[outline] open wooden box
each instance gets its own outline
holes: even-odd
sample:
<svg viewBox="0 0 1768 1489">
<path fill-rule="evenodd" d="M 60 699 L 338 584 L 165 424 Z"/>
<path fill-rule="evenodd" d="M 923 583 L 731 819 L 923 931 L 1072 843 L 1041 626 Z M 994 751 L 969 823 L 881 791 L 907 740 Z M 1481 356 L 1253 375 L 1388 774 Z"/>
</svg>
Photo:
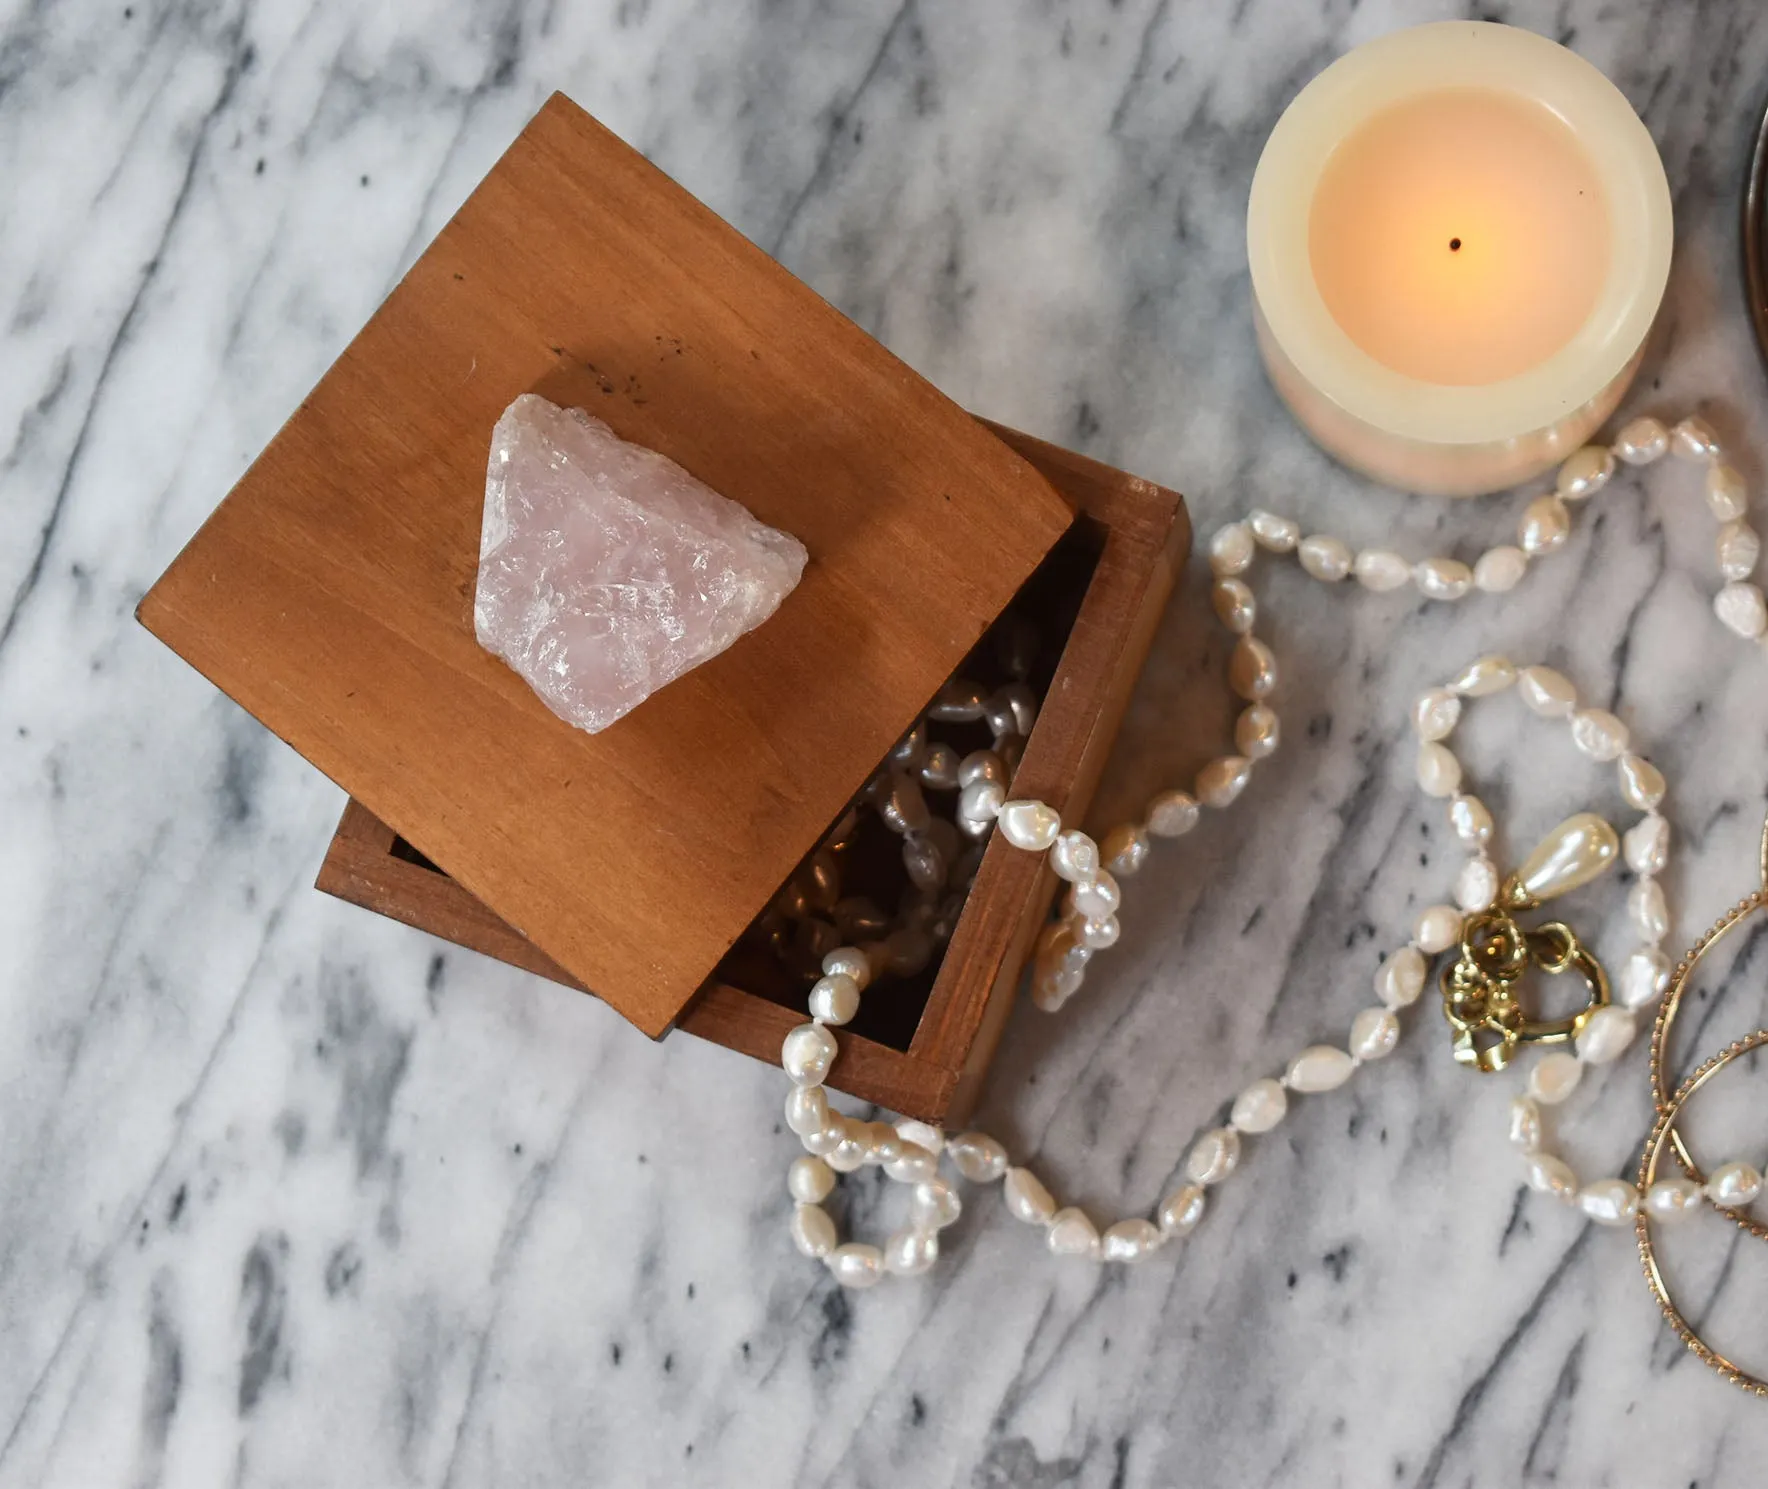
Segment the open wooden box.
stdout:
<svg viewBox="0 0 1768 1489">
<path fill-rule="evenodd" d="M 1178 497 L 1140 480 L 968 416 L 569 101 L 555 95 L 466 202 L 145 598 L 138 614 L 148 628 L 349 792 L 355 801 L 321 878 L 326 889 L 595 993 L 653 1037 L 679 1025 L 770 1060 L 802 1012 L 801 993 L 766 978 L 734 948 L 945 681 L 1018 596 L 1073 617 L 1013 787 L 1080 816 L 1189 539 Z M 770 620 L 594 736 L 571 728 L 475 640 L 472 614 L 489 435 L 504 407 L 524 392 L 588 410 L 806 544 L 805 577 Z M 1035 859 L 991 846 L 937 974 L 874 989 L 835 1068 L 833 1084 L 908 1114 L 954 1118 L 973 1097 L 1054 883 Z"/>
<path fill-rule="evenodd" d="M 1073 822 L 1085 814 L 1160 616 L 1188 551 L 1190 532 L 1181 498 L 1171 491 L 1004 427 L 990 426 L 1043 472 L 1080 513 L 1080 520 L 1038 576 L 1054 590 L 1076 589 L 1074 615 L 1015 781 L 1015 793 L 1048 800 Z M 920 978 L 881 985 L 854 1029 L 845 1031 L 829 1085 L 897 1112 L 936 1122 L 960 1122 L 969 1113 L 993 1054 L 1036 933 L 1046 917 L 1056 880 L 1041 860 L 1013 849 L 997 836 L 989 848 L 957 932 L 942 959 Z M 354 799 L 342 817 L 316 883 L 328 893 L 571 987 L 584 985 Z M 805 1018 L 802 992 L 743 974 L 728 961 L 685 1008 L 676 1027 L 770 1063 L 777 1061 L 783 1036 Z"/>
</svg>

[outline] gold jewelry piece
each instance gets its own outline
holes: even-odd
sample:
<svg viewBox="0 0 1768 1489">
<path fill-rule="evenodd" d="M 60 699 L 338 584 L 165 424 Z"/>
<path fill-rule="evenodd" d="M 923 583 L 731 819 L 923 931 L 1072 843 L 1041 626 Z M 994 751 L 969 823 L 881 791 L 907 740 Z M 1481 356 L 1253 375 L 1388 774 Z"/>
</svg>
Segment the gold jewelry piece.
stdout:
<svg viewBox="0 0 1768 1489">
<path fill-rule="evenodd" d="M 1670 1033 L 1684 994 L 1702 957 L 1756 911 L 1768 908 L 1768 821 L 1764 824 L 1760 855 L 1761 887 L 1729 910 L 1687 954 L 1675 970 L 1653 1026 L 1649 1056 L 1654 1103 L 1661 1118 L 1671 1102 L 1670 1083 L 1667 1055 Z M 1694 1161 L 1673 1121 L 1667 1128 L 1667 1138 L 1684 1173 L 1696 1184 L 1705 1183 L 1706 1175 Z M 1768 1240 L 1768 1226 L 1740 1210 L 1724 1210 L 1724 1214 L 1742 1228 L 1761 1239 Z"/>
<path fill-rule="evenodd" d="M 1760 1397 L 1768 1397 L 1768 1383 L 1744 1370 L 1712 1348 L 1692 1329 L 1671 1298 L 1652 1243 L 1648 1208 L 1641 1203 L 1636 1217 L 1636 1236 L 1646 1279 L 1667 1321 L 1691 1352 L 1735 1385 Z M 1642 1155 L 1637 1182 L 1639 1194 L 1647 1194 L 1656 1180 L 1658 1164 L 1680 1114 L 1689 1098 L 1720 1070 L 1736 1058 L 1768 1044 L 1768 1029 L 1761 1029 L 1737 1041 L 1701 1065 L 1663 1105 Z"/>
<path fill-rule="evenodd" d="M 1498 906 L 1467 918 L 1457 960 L 1445 967 L 1440 979 L 1445 1015 L 1452 1027 L 1454 1059 L 1488 1074 L 1505 1068 L 1521 1044 L 1554 1045 L 1573 1041 L 1596 1010 L 1610 1002 L 1609 984 L 1602 966 L 1567 925 L 1555 921 L 1525 932 L 1508 911 L 1532 909 L 1539 903 L 1512 878 L 1501 889 Z M 1590 994 L 1586 1006 L 1575 1015 L 1556 1019 L 1528 1018 L 1517 996 L 1516 985 L 1532 965 L 1554 976 L 1572 969 L 1584 979 Z"/>
</svg>

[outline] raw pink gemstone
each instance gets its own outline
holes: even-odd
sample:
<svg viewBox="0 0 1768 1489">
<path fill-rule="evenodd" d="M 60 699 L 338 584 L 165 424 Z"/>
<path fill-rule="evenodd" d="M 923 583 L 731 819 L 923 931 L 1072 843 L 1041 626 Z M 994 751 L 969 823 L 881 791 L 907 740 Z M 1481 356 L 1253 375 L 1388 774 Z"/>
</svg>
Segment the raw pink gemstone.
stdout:
<svg viewBox="0 0 1768 1489">
<path fill-rule="evenodd" d="M 767 619 L 798 583 L 808 555 L 797 539 L 756 521 L 743 506 L 714 492 L 667 457 L 619 438 L 607 425 L 578 409 L 562 409 L 536 394 L 522 394 L 507 408 L 494 430 L 488 467 L 475 610 L 478 643 L 510 664 L 556 714 L 588 732 L 601 731 L 673 679 L 717 654 Z"/>
</svg>

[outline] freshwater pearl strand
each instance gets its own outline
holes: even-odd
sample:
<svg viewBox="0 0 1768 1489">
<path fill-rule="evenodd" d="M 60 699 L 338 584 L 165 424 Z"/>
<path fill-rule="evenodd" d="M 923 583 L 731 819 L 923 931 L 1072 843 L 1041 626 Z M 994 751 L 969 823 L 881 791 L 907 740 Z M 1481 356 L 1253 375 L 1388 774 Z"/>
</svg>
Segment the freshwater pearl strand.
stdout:
<svg viewBox="0 0 1768 1489">
<path fill-rule="evenodd" d="M 1154 1220 L 1131 1216 L 1100 1231 L 1081 1209 L 1059 1206 L 1035 1173 L 1012 1165 L 1001 1142 L 977 1131 L 946 1139 L 941 1129 L 913 1120 L 890 1124 L 847 1118 L 829 1107 L 822 1085 L 839 1049 L 831 1029 L 852 1020 L 867 984 L 891 964 L 883 943 L 832 950 L 810 995 L 811 1021 L 790 1031 L 781 1062 L 792 1082 L 785 1117 L 806 1151 L 789 1169 L 793 1242 L 847 1287 L 870 1287 L 888 1274 L 917 1275 L 937 1261 L 940 1232 L 961 1214 L 961 1200 L 937 1170 L 942 1153 L 973 1183 L 1001 1182 L 1010 1213 L 1042 1229 L 1052 1253 L 1132 1263 L 1196 1229 L 1209 1191 L 1239 1167 L 1243 1137 L 1268 1132 L 1285 1118 L 1291 1095 L 1329 1092 L 1395 1048 L 1401 1030 L 1396 1011 L 1418 1000 L 1429 962 L 1461 939 L 1466 914 L 1492 906 L 1500 878 L 1485 850 L 1494 827 L 1479 798 L 1461 791 L 1461 766 L 1445 744 L 1465 700 L 1517 687 L 1534 713 L 1567 720 L 1578 749 L 1593 760 L 1618 762 L 1624 796 L 1645 815 L 1626 835 L 1624 853 L 1640 879 L 1629 898 L 1629 916 L 1642 941 L 1621 973 L 1622 1006 L 1598 1009 L 1578 1036 L 1574 1054 L 1551 1053 L 1531 1073 L 1529 1092 L 1512 1106 L 1511 1137 L 1527 1156 L 1532 1187 L 1559 1195 L 1599 1222 L 1629 1223 L 1640 1206 L 1636 1188 L 1620 1178 L 1585 1183 L 1543 1146 L 1540 1106 L 1565 1099 L 1587 1065 L 1617 1058 L 1635 1037 L 1634 1012 L 1663 993 L 1670 971 L 1659 945 L 1669 918 L 1657 880 L 1670 851 L 1662 775 L 1629 747 L 1626 726 L 1605 710 L 1579 708 L 1572 684 L 1555 671 L 1486 656 L 1415 704 L 1420 786 L 1448 802 L 1451 827 L 1472 855 L 1455 880 L 1455 905 L 1435 905 L 1419 915 L 1412 938 L 1382 962 L 1374 977 L 1380 1003 L 1355 1016 L 1345 1048 L 1315 1044 L 1293 1056 L 1279 1077 L 1256 1080 L 1233 1100 L 1228 1124 L 1202 1133 L 1185 1157 L 1185 1183 L 1161 1202 Z M 1515 546 L 1490 549 L 1473 567 L 1442 557 L 1414 563 L 1381 549 L 1357 553 L 1328 534 L 1303 537 L 1295 521 L 1259 510 L 1217 532 L 1209 545 L 1216 613 L 1238 638 L 1229 666 L 1229 684 L 1248 705 L 1235 725 L 1238 754 L 1216 757 L 1198 773 L 1193 790 L 1160 792 L 1140 823 L 1119 826 L 1097 844 L 1041 800 L 1007 800 L 1005 782 L 981 779 L 961 788 L 958 824 L 978 838 L 996 824 L 1014 847 L 1048 855 L 1053 870 L 1070 885 L 1060 917 L 1041 936 L 1031 980 L 1034 1000 L 1053 1011 L 1079 988 L 1090 956 L 1118 940 L 1119 876 L 1134 875 L 1149 855 L 1149 837 L 1181 837 L 1196 825 L 1201 809 L 1231 806 L 1280 737 L 1277 716 L 1266 702 L 1279 678 L 1275 654 L 1252 634 L 1257 604 L 1243 578 L 1258 550 L 1295 554 L 1306 573 L 1332 584 L 1354 574 L 1365 588 L 1383 592 L 1411 582 L 1428 598 L 1457 601 L 1474 588 L 1497 594 L 1515 587 L 1531 561 L 1563 547 L 1570 530 L 1567 501 L 1584 500 L 1608 483 L 1617 461 L 1645 465 L 1669 453 L 1707 467 L 1707 503 L 1721 522 L 1719 619 L 1748 640 L 1768 632 L 1768 604 L 1750 582 L 1760 547 L 1743 519 L 1744 489 L 1705 422 L 1690 417 L 1669 430 L 1654 419 L 1634 420 L 1609 448 L 1588 446 L 1564 462 L 1553 493 L 1529 503 Z M 881 1247 L 841 1240 L 822 1203 L 839 1175 L 869 1164 L 912 1190 L 909 1224 Z M 1730 1163 L 1706 1181 L 1668 1180 L 1652 1185 L 1644 1204 L 1651 1215 L 1683 1214 L 1704 1199 L 1728 1207 L 1746 1204 L 1760 1191 L 1762 1175 L 1745 1163 Z"/>
</svg>

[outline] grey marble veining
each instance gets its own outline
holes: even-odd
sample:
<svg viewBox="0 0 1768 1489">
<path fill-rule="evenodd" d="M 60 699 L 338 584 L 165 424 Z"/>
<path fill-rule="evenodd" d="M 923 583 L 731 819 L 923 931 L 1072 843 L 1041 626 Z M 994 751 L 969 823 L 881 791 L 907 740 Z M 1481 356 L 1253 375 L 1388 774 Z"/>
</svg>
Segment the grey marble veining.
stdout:
<svg viewBox="0 0 1768 1489">
<path fill-rule="evenodd" d="M 1262 139 L 1297 86 L 1342 49 L 1399 24 L 1464 12 L 1424 1 L 626 0 L 615 3 L 9 3 L 0 13 L 0 1065 L 0 1484 L 393 1484 L 1745 1486 L 1761 1482 L 1768 1413 L 1682 1355 L 1646 1297 L 1630 1244 L 1526 1193 L 1497 1139 L 1510 1086 L 1464 1076 L 1426 1015 L 1393 1058 L 1263 1140 L 1191 1243 L 1128 1273 L 1054 1261 L 988 1197 L 970 1206 L 932 1279 L 847 1298 L 786 1246 L 779 1074 L 684 1038 L 654 1048 L 602 1007 L 324 898 L 309 887 L 340 796 L 131 623 L 133 604 L 544 97 L 562 87 L 968 406 L 1187 490 L 1201 529 L 1258 501 L 1355 540 L 1467 554 L 1514 522 L 1515 497 L 1447 506 L 1370 491 L 1321 457 L 1277 407 L 1252 354 L 1243 259 L 1244 197 Z M 1684 471 L 1617 481 L 1558 558 L 1501 605 L 1333 595 L 1287 571 L 1260 582 L 1285 669 L 1285 748 L 1241 806 L 1160 855 L 1130 890 L 1125 938 L 1061 1018 L 1016 1012 L 984 1113 L 1062 1192 L 1099 1213 L 1145 1212 L 1236 1084 L 1349 1024 L 1378 955 L 1452 871 L 1443 834 L 1413 788 L 1402 710 L 1415 690 L 1488 648 L 1553 662 L 1623 716 L 1672 777 L 1678 946 L 1747 888 L 1768 785 L 1768 665 L 1712 622 L 1711 524 Z M 1560 1 L 1482 11 L 1562 37 L 1619 81 L 1662 146 L 1678 210 L 1675 277 L 1633 409 L 1704 408 L 1761 482 L 1768 391 L 1742 316 L 1733 234 L 1748 122 L 1768 77 L 1768 13 L 1753 4 Z M 1190 772 L 1224 737 L 1229 716 L 1200 589 L 1174 604 L 1112 766 L 1100 816 Z M 1513 848 L 1586 799 L 1618 811 L 1611 781 L 1494 707 L 1473 723 L 1466 755 Z M 1698 1221 L 1672 1259 L 1719 1341 L 1768 1366 L 1768 1254 Z M 1560 1138 L 1587 1172 L 1626 1162 L 1647 1121 L 1641 1061 L 1631 1057 L 1570 1108 Z M 1687 1049 L 1708 1051 L 1767 1015 L 1761 936 L 1698 999 Z M 1757 1071 L 1736 1070 L 1701 1117 L 1712 1143 L 1759 1154 L 1768 1140 Z M 1604 946 L 1621 943 L 1616 895 L 1588 893 Z"/>
</svg>

